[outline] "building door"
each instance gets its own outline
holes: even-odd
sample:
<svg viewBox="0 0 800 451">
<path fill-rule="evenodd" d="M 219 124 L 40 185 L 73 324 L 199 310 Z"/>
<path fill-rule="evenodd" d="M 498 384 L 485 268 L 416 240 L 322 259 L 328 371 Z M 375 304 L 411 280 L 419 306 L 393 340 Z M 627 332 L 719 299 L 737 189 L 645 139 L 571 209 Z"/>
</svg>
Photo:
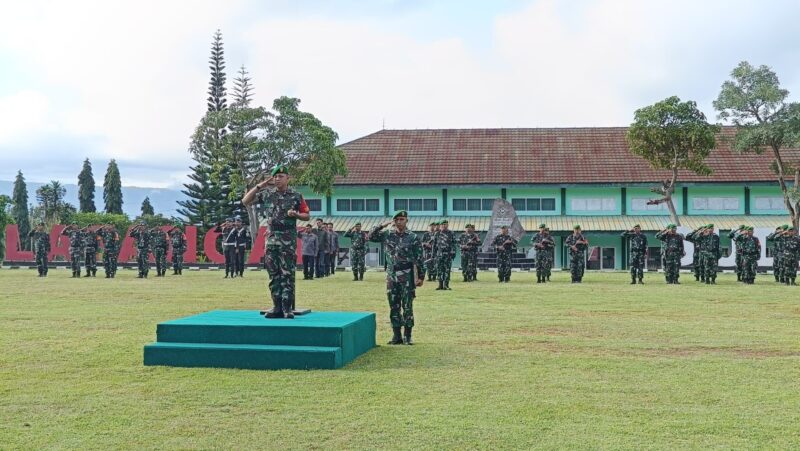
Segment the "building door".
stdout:
<svg viewBox="0 0 800 451">
<path fill-rule="evenodd" d="M 661 247 L 649 247 L 646 262 L 646 269 L 656 271 L 661 269 Z"/>
<path fill-rule="evenodd" d="M 586 269 L 589 270 L 615 270 L 615 248 L 609 247 L 592 246 L 589 249 L 587 254 Z"/>
<path fill-rule="evenodd" d="M 602 268 L 604 270 L 615 270 L 615 248 L 608 247 L 610 248 L 602 248 L 601 258 Z"/>
</svg>

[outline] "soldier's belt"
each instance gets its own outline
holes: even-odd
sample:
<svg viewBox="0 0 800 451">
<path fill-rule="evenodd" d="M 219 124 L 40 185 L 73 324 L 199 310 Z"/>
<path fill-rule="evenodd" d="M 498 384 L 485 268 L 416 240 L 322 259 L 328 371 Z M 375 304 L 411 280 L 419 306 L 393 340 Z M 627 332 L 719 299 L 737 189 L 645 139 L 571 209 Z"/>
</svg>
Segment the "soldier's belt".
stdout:
<svg viewBox="0 0 800 451">
<path fill-rule="evenodd" d="M 404 271 L 409 270 L 413 268 L 413 264 L 411 263 L 401 263 L 393 265 L 393 270 L 396 271 Z"/>
</svg>

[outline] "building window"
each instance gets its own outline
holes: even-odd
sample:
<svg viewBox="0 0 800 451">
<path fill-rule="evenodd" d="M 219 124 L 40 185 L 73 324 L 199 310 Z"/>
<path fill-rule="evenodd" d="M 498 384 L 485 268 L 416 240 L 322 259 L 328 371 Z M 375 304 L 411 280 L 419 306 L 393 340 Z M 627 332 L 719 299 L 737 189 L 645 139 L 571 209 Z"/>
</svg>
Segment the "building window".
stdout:
<svg viewBox="0 0 800 451">
<path fill-rule="evenodd" d="M 667 206 L 665 201 L 659 204 L 648 204 L 649 198 L 631 198 L 631 211 L 634 212 L 657 211 L 667 211 Z"/>
<path fill-rule="evenodd" d="M 555 211 L 556 202 L 555 198 L 512 198 L 511 201 L 512 205 L 516 211 Z"/>
<path fill-rule="evenodd" d="M 438 199 L 394 199 L 394 210 L 422 211 L 436 212 L 438 209 Z"/>
<path fill-rule="evenodd" d="M 783 197 L 755 197 L 754 202 L 754 209 L 759 210 L 785 211 L 785 205 Z"/>
<path fill-rule="evenodd" d="M 322 210 L 322 200 L 320 199 L 305 199 L 308 207 L 310 211 L 315 212 L 321 212 Z"/>
<path fill-rule="evenodd" d="M 491 211 L 495 199 L 484 198 L 486 199 L 474 198 L 468 199 L 453 199 L 452 206 L 452 211 Z"/>
<path fill-rule="evenodd" d="M 344 212 L 350 211 L 353 212 L 361 212 L 365 211 L 372 212 L 376 212 L 380 210 L 380 204 L 379 199 L 337 199 L 337 211 Z"/>
<path fill-rule="evenodd" d="M 575 198 L 571 200 L 571 206 L 573 211 L 616 211 L 616 199 L 612 197 L 608 197 L 606 198 Z"/>
<path fill-rule="evenodd" d="M 694 210 L 721 210 L 732 211 L 739 210 L 739 199 L 735 197 L 696 197 L 692 199 L 692 205 Z"/>
</svg>

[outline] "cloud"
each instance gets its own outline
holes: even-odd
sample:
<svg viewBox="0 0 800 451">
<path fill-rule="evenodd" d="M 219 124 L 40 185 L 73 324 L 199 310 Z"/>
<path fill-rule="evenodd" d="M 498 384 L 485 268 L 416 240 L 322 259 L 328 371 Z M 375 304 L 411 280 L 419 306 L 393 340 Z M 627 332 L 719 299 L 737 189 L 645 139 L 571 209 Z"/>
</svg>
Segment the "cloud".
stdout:
<svg viewBox="0 0 800 451">
<path fill-rule="evenodd" d="M 191 132 L 205 110 L 208 49 L 214 29 L 222 28 L 225 42 L 229 93 L 238 66 L 246 64 L 254 80 L 257 103 L 268 106 L 280 94 L 302 98 L 302 108 L 317 115 L 346 141 L 379 130 L 384 122 L 388 128 L 612 126 L 628 125 L 635 109 L 672 95 L 695 100 L 713 120 L 712 102 L 731 69 L 742 59 L 772 66 L 796 98 L 800 91 L 800 72 L 795 63 L 800 52 L 800 33 L 794 25 L 800 6 L 794 2 L 696 1 L 651 2 L 610 0 L 503 2 L 501 7 L 478 2 L 466 10 L 461 2 L 380 2 L 365 8 L 353 1 L 332 7 L 328 2 L 244 2 L 183 1 L 147 2 L 19 2 L 7 4 L 0 20 L 0 49 L 18 71 L 28 71 L 0 96 L 0 153 L 4 163 L 0 178 L 13 177 L 16 168 L 50 174 L 77 174 L 84 156 L 103 168 L 110 157 L 119 160 L 124 182 L 163 187 L 183 180 L 191 163 L 186 150 Z"/>
</svg>

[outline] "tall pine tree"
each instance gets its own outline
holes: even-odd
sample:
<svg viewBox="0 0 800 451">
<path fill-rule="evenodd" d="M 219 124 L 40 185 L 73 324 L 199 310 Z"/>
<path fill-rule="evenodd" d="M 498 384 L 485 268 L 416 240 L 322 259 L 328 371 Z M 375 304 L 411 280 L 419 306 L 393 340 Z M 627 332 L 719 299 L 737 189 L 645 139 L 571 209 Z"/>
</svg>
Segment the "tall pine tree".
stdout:
<svg viewBox="0 0 800 451">
<path fill-rule="evenodd" d="M 18 171 L 15 181 L 11 200 L 12 204 L 11 217 L 18 226 L 20 235 L 25 249 L 29 249 L 30 244 L 30 240 L 26 239 L 28 234 L 31 229 L 29 215 L 27 186 L 22 172 Z"/>
<path fill-rule="evenodd" d="M 201 242 L 206 231 L 229 215 L 233 209 L 228 203 L 225 177 L 213 178 L 212 174 L 215 163 L 207 146 L 221 145 L 224 136 L 226 132 L 227 124 L 217 124 L 206 132 L 209 139 L 202 143 L 192 142 L 191 153 L 196 164 L 190 168 L 192 173 L 188 176 L 193 182 L 184 184 L 185 190 L 181 190 L 187 199 L 177 203 L 181 207 L 176 211 L 185 218 L 188 223 L 198 226 L 198 238 Z M 207 103 L 207 113 L 222 111 L 227 109 L 224 51 L 221 32 L 217 29 L 212 42 L 211 53 L 209 61 L 210 75 Z"/>
<path fill-rule="evenodd" d="M 79 191 L 78 195 L 79 199 L 79 211 L 83 213 L 97 212 L 94 201 L 95 191 L 95 182 L 93 176 L 91 164 L 88 158 L 85 158 L 82 169 L 78 176 L 78 181 Z"/>
<path fill-rule="evenodd" d="M 251 79 L 244 65 L 242 65 L 234 81 L 234 107 L 243 108 L 249 107 L 251 102 L 253 93 L 252 94 L 253 88 L 251 84 Z"/>
<path fill-rule="evenodd" d="M 122 214 L 123 197 L 122 196 L 120 172 L 114 158 L 109 163 L 105 176 L 103 185 L 104 189 L 104 193 L 105 213 Z"/>
<path fill-rule="evenodd" d="M 155 213 L 152 205 L 149 199 L 149 196 L 146 196 L 141 205 L 141 215 L 143 216 L 148 215 L 152 216 L 156 214 Z"/>
</svg>

